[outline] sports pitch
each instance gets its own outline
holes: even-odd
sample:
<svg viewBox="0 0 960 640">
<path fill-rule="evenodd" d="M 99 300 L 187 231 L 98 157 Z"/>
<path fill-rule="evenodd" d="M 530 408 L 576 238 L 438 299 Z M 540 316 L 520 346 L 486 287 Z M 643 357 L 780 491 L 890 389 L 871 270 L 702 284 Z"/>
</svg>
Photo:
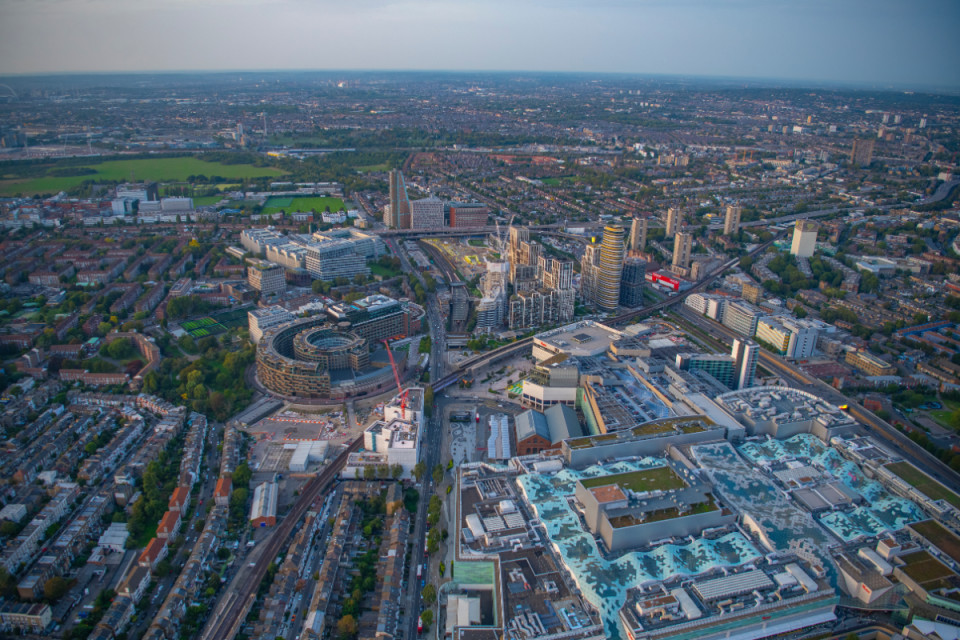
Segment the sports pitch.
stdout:
<svg viewBox="0 0 960 640">
<path fill-rule="evenodd" d="M 189 176 L 217 176 L 227 179 L 243 179 L 257 177 L 273 177 L 285 174 L 282 170 L 270 167 L 257 167 L 247 164 L 233 164 L 229 165 L 205 161 L 193 156 L 181 157 L 155 158 L 107 161 L 81 166 L 97 172 L 86 175 L 62 177 L 49 176 L 34 178 L 17 178 L 0 180 L 0 195 L 14 195 L 21 192 L 26 196 L 42 193 L 52 193 L 71 190 L 86 180 L 101 181 L 138 181 L 179 182 L 186 181 Z M 66 165 L 53 164 L 50 169 L 61 168 Z"/>
<path fill-rule="evenodd" d="M 309 212 L 314 209 L 319 213 L 324 212 L 328 206 L 331 212 L 345 210 L 343 199 L 332 197 L 289 197 L 271 196 L 266 200 L 263 210 L 264 215 L 284 211 L 288 213 L 295 212 Z"/>
</svg>

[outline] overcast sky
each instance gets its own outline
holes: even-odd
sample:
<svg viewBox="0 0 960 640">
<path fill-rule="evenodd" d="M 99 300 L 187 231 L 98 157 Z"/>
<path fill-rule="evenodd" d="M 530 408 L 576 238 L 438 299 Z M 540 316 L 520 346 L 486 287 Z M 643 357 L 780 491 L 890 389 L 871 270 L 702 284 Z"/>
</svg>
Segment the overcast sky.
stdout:
<svg viewBox="0 0 960 640">
<path fill-rule="evenodd" d="M 590 71 L 772 78 L 888 85 L 933 85 L 960 90 L 960 0 L 0 0 L 0 73 L 250 69 L 398 69 Z"/>
</svg>

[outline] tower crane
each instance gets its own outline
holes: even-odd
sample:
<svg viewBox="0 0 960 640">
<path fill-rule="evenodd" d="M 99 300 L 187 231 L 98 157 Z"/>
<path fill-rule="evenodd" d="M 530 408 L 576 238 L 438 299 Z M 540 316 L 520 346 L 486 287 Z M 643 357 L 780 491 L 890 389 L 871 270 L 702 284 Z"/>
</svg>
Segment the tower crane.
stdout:
<svg viewBox="0 0 960 640">
<path fill-rule="evenodd" d="M 388 339 L 382 339 L 383 342 L 386 348 L 388 356 L 396 382 L 401 403 L 401 408 L 403 419 L 407 420 L 406 411 L 406 403 L 408 391 L 403 389 L 400 380 L 398 371 Z"/>
</svg>

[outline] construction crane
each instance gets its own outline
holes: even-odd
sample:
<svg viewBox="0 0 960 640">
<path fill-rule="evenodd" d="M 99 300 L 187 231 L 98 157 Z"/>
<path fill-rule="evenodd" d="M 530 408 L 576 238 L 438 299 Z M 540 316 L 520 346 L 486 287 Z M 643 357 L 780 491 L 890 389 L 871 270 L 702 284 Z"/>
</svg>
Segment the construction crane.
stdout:
<svg viewBox="0 0 960 640">
<path fill-rule="evenodd" d="M 382 340 L 386 348 L 388 356 L 396 382 L 401 403 L 401 408 L 403 419 L 407 420 L 406 411 L 406 403 L 408 391 L 403 389 L 400 380 L 398 371 L 390 346 L 389 342 L 386 338 Z"/>
</svg>

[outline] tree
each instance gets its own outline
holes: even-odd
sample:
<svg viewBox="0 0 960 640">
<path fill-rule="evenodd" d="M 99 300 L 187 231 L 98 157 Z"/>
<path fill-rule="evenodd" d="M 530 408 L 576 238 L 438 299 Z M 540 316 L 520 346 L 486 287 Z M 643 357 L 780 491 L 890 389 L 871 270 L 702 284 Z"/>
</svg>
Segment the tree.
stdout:
<svg viewBox="0 0 960 640">
<path fill-rule="evenodd" d="M 244 487 L 248 486 L 252 475 L 249 465 L 245 462 L 240 462 L 232 473 L 232 483 L 234 487 Z"/>
<path fill-rule="evenodd" d="M 431 584 L 427 584 L 423 589 L 421 593 L 423 599 L 426 604 L 431 605 L 436 602 L 436 588 Z"/>
<path fill-rule="evenodd" d="M 417 482 L 420 482 L 426 472 L 426 466 L 424 462 L 420 461 L 414 466 L 413 471 L 413 475 Z"/>
<path fill-rule="evenodd" d="M 424 404 L 425 412 L 427 416 L 431 416 L 433 411 L 434 397 L 434 393 L 431 385 L 427 385 L 424 390 Z"/>
<path fill-rule="evenodd" d="M 358 632 L 358 624 L 355 618 L 351 615 L 344 615 L 337 623 L 337 627 L 338 631 L 342 637 L 349 638 L 355 636 Z"/>
<path fill-rule="evenodd" d="M 394 479 L 399 479 L 403 473 L 403 467 L 398 463 L 393 465 L 392 470 L 392 475 Z"/>
<path fill-rule="evenodd" d="M 365 480 L 372 480 L 376 478 L 377 474 L 377 468 L 373 465 L 365 465 L 363 472 L 363 476 Z"/>
<path fill-rule="evenodd" d="M 107 355 L 112 358 L 118 360 L 123 360 L 129 358 L 134 352 L 134 348 L 132 342 L 129 338 L 123 337 L 122 338 L 118 338 L 109 343 L 105 348 Z"/>
<path fill-rule="evenodd" d="M 57 601 L 65 595 L 70 590 L 70 581 L 60 576 L 56 576 L 47 580 L 44 584 L 44 595 L 48 602 L 53 603 Z"/>
<path fill-rule="evenodd" d="M 0 567 L 0 593 L 3 597 L 12 598 L 17 595 L 17 580 L 4 568 Z"/>
<path fill-rule="evenodd" d="M 444 472 L 443 468 L 439 463 L 433 468 L 432 475 L 433 479 L 436 484 L 439 484 L 442 480 Z"/>
</svg>

